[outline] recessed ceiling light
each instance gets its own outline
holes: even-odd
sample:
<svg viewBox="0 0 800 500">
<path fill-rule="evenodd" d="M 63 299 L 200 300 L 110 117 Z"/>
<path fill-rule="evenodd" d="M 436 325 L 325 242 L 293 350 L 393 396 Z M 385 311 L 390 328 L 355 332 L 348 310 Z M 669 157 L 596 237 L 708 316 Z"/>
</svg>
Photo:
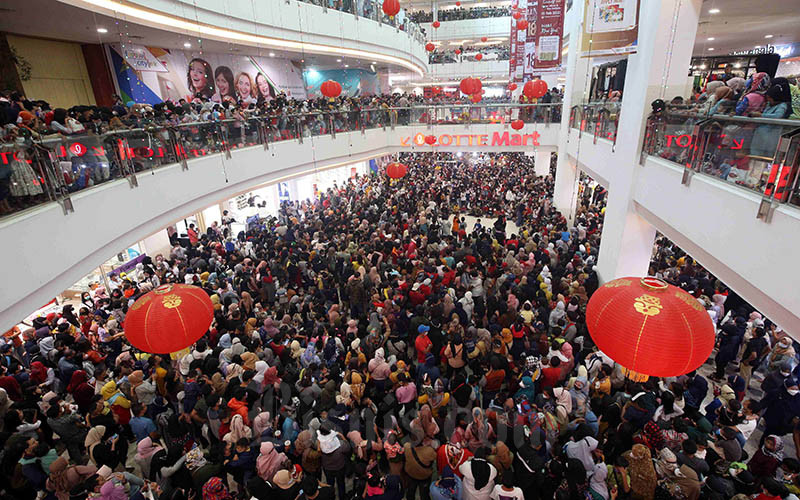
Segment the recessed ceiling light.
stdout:
<svg viewBox="0 0 800 500">
<path fill-rule="evenodd" d="M 754 48 L 758 49 L 762 47 L 760 45 L 756 45 Z"/>
<path fill-rule="evenodd" d="M 374 61 L 373 60 L 371 64 L 378 64 Z"/>
<path fill-rule="evenodd" d="M 767 34 L 769 35 L 765 35 L 765 39 L 769 39 L 774 37 L 773 36 L 772 34 Z"/>
<path fill-rule="evenodd" d="M 104 34 L 108 32 L 109 31 L 105 28 L 97 28 L 97 32 L 101 34 Z"/>
<path fill-rule="evenodd" d="M 349 68 L 349 65 L 345 64 L 344 66 L 345 68 Z"/>
<path fill-rule="evenodd" d="M 715 39 L 715 37 L 709 37 L 708 36 L 707 41 L 714 41 Z"/>
<path fill-rule="evenodd" d="M 713 8 L 709 10 L 709 14 L 716 14 L 720 13 L 720 9 L 716 8 Z"/>
<path fill-rule="evenodd" d="M 275 53 L 274 52 L 270 52 L 269 55 L 271 57 L 275 57 Z"/>
<path fill-rule="evenodd" d="M 340 59 L 335 60 L 338 62 L 342 62 L 342 59 L 338 58 Z"/>
<path fill-rule="evenodd" d="M 191 48 L 191 43 L 187 42 L 186 42 L 182 45 L 186 48 Z"/>
<path fill-rule="evenodd" d="M 716 49 L 712 47 L 711 47 L 706 50 L 710 51 L 714 51 Z"/>
</svg>

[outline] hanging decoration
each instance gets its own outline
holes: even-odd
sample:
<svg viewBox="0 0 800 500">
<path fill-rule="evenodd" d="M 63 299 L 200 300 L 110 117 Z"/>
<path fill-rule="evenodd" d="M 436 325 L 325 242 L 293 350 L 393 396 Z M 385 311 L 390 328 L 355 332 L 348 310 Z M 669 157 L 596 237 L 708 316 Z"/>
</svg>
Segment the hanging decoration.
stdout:
<svg viewBox="0 0 800 500">
<path fill-rule="evenodd" d="M 516 28 L 519 30 L 523 30 L 527 29 L 528 25 L 528 21 L 524 19 L 519 19 L 516 24 Z"/>
<path fill-rule="evenodd" d="M 540 98 L 546 94 L 548 87 L 544 80 L 539 79 L 526 82 L 523 88 L 523 93 L 528 99 Z"/>
<path fill-rule="evenodd" d="M 436 136 L 432 135 L 429 135 L 425 136 L 425 143 L 429 145 L 432 145 L 436 143 Z"/>
<path fill-rule="evenodd" d="M 333 80 L 327 80 L 320 85 L 320 91 L 325 97 L 332 98 L 338 97 L 341 94 L 342 90 L 341 84 Z"/>
<path fill-rule="evenodd" d="M 520 130 L 524 127 L 524 123 L 521 119 L 517 119 L 511 122 L 511 128 L 515 130 Z"/>
<path fill-rule="evenodd" d="M 407 174 L 408 168 L 404 163 L 393 162 L 388 164 L 386 170 L 389 177 L 393 179 L 399 179 L 403 177 Z"/>
<path fill-rule="evenodd" d="M 455 4 L 457 7 L 461 6 L 461 2 L 460 1 L 456 1 Z"/>
<path fill-rule="evenodd" d="M 519 11 L 515 11 L 512 15 L 513 19 L 518 20 L 522 17 L 522 13 Z"/>
<path fill-rule="evenodd" d="M 474 78 L 468 77 L 461 80 L 459 87 L 462 93 L 466 95 L 470 95 L 474 94 L 480 90 L 480 80 Z"/>
<path fill-rule="evenodd" d="M 471 96 L 471 101 L 476 104 L 480 102 L 482 99 L 482 94 L 480 93 L 478 93 Z"/>
<path fill-rule="evenodd" d="M 400 7 L 399 0 L 384 0 L 382 5 L 382 9 L 385 14 L 392 18 L 399 13 Z"/>
<path fill-rule="evenodd" d="M 487 42 L 488 38 L 489 37 L 483 36 L 482 36 L 480 40 L 482 41 L 480 42 Z"/>
<path fill-rule="evenodd" d="M 460 55 L 461 54 L 461 50 L 459 49 L 455 49 L 455 51 L 454 51 L 456 55 Z"/>
<path fill-rule="evenodd" d="M 512 82 L 512 83 L 509 84 L 508 87 L 509 90 L 512 91 L 516 90 L 518 88 L 517 84 Z"/>
<path fill-rule="evenodd" d="M 432 52 L 435 50 L 436 46 L 432 42 L 428 42 L 425 46 L 425 48 L 428 52 Z"/>
<path fill-rule="evenodd" d="M 475 55 L 475 59 L 478 61 L 482 60 L 483 56 L 482 53 L 478 53 Z"/>
<path fill-rule="evenodd" d="M 182 284 L 165 284 L 142 296 L 130 307 L 124 322 L 124 333 L 131 345 L 144 352 L 159 354 L 165 354 L 179 351 L 190 346 L 206 333 L 212 322 L 214 312 L 213 305 L 207 293 L 200 287 Z"/>
<path fill-rule="evenodd" d="M 441 25 L 441 23 L 437 20 L 432 22 L 432 26 L 434 29 L 438 29 Z"/>
<path fill-rule="evenodd" d="M 599 349 L 616 362 L 627 369 L 641 375 L 664 377 L 678 376 L 695 370 L 707 360 L 713 349 L 715 341 L 715 329 L 709 315 L 698 301 L 688 293 L 657 278 L 649 277 L 643 278 L 627 277 L 610 281 L 598 289 L 587 303 L 586 322 L 590 335 Z"/>
</svg>

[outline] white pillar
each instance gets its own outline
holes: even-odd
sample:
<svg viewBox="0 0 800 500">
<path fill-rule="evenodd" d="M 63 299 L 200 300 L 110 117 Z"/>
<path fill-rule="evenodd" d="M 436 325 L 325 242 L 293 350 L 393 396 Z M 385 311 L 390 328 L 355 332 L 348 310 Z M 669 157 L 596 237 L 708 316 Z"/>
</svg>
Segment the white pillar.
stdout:
<svg viewBox="0 0 800 500">
<path fill-rule="evenodd" d="M 571 165 L 566 152 L 569 137 L 569 125 L 570 111 L 573 105 L 579 104 L 585 100 L 588 93 L 591 75 L 588 71 L 590 59 L 579 57 L 582 41 L 582 29 L 584 14 L 584 1 L 575 1 L 569 14 L 565 21 L 565 33 L 569 33 L 569 41 L 566 65 L 566 81 L 564 93 L 559 139 L 554 189 L 554 206 L 572 223 L 576 206 L 576 183 L 579 176 L 574 161 Z"/>
<path fill-rule="evenodd" d="M 655 0 L 641 3 L 638 42 L 638 52 L 629 56 L 618 130 L 618 139 L 613 155 L 614 173 L 609 182 L 609 191 L 598 261 L 598 272 L 601 282 L 624 276 L 642 276 L 648 273 L 656 229 L 641 217 L 633 200 L 633 192 L 638 174 L 641 168 L 639 158 L 647 116 L 651 109 L 650 103 L 657 98 L 671 99 L 685 84 L 699 18 L 702 0 Z"/>
<path fill-rule="evenodd" d="M 534 157 L 534 169 L 535 175 L 540 176 L 547 176 L 550 172 L 550 168 L 552 152 L 548 150 L 546 151 L 536 151 Z"/>
</svg>

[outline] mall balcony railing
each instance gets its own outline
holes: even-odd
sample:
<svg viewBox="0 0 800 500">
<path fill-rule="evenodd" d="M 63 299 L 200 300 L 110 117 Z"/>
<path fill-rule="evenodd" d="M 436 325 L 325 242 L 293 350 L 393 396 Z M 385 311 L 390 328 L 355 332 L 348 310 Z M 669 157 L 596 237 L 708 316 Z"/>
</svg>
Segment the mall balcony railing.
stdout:
<svg viewBox="0 0 800 500">
<path fill-rule="evenodd" d="M 426 44 L 426 38 L 424 30 L 416 23 L 406 17 L 401 21 L 398 16 L 390 17 L 385 15 L 382 10 L 382 1 L 376 0 L 298 0 L 296 1 L 319 6 L 325 11 L 330 9 L 353 14 L 357 18 L 366 18 L 380 23 L 389 25 L 405 32 L 420 44 Z M 293 0 L 284 0 L 288 5 Z"/>
<path fill-rule="evenodd" d="M 573 106 L 570 111 L 570 128 L 578 129 L 579 133 L 579 137 L 585 132 L 594 136 L 594 143 L 596 143 L 598 138 L 607 139 L 616 145 L 618 123 L 621 106 L 621 102 L 615 101 L 587 103 Z"/>
<path fill-rule="evenodd" d="M 0 145 L 0 192 L 9 193 L 0 203 L 0 218 L 46 203 L 58 202 L 66 215 L 74 211 L 71 195 L 111 181 L 125 179 L 133 189 L 138 186 L 137 174 L 149 171 L 155 174 L 160 166 L 179 164 L 188 171 L 188 160 L 214 154 L 223 154 L 230 159 L 232 150 L 260 145 L 267 151 L 272 143 L 294 140 L 301 144 L 310 137 L 349 132 L 365 134 L 367 129 L 393 129 L 398 126 L 419 126 L 431 128 L 435 125 L 454 124 L 467 126 L 480 123 L 502 123 L 508 128 L 512 120 L 521 119 L 527 123 L 558 123 L 560 119 L 560 105 L 532 105 L 501 103 L 422 106 L 411 107 L 331 111 L 296 114 L 280 113 L 269 116 L 188 123 L 171 126 L 154 125 L 142 128 L 114 130 L 99 134 L 85 133 L 70 135 L 56 135 L 34 139 L 28 136 Z"/>
</svg>

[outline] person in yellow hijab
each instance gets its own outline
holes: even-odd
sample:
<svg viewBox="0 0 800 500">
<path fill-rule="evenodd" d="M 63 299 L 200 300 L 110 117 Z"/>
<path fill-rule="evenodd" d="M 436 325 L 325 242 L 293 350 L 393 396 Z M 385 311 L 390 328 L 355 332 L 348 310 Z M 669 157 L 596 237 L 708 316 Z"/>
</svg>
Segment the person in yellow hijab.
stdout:
<svg viewBox="0 0 800 500">
<path fill-rule="evenodd" d="M 116 383 L 112 380 L 102 385 L 101 394 L 104 400 L 109 406 L 112 412 L 118 416 L 118 420 L 121 425 L 126 425 L 129 423 L 131 416 L 130 407 L 131 409 L 131 403 L 118 388 Z"/>
</svg>

